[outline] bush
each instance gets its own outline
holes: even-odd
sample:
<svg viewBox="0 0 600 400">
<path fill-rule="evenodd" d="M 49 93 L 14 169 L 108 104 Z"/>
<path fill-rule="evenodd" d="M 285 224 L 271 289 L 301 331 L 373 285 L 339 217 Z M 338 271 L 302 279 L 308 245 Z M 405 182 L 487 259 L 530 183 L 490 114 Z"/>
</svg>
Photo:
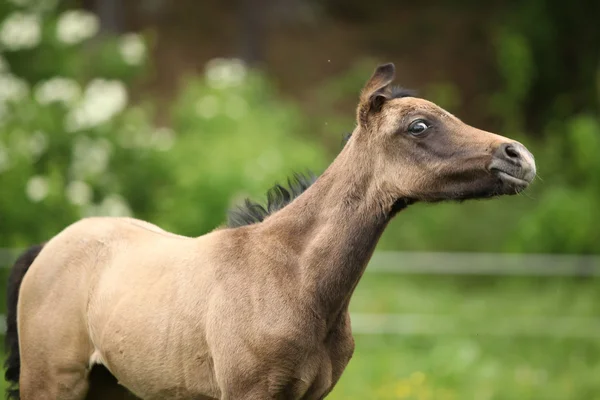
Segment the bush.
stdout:
<svg viewBox="0 0 600 400">
<path fill-rule="evenodd" d="M 91 215 L 130 215 L 134 208 L 138 214 L 149 216 L 153 211 L 152 186 L 144 186 L 143 182 L 169 181 L 169 172 L 160 162 L 162 148 L 157 140 L 160 133 L 151 125 L 148 110 L 128 105 L 128 83 L 143 71 L 146 45 L 141 36 L 132 34 L 114 37 L 96 38 L 99 23 L 94 15 L 81 10 L 59 10 L 53 2 L 3 2 L 0 11 L 0 42 L 2 46 L 0 80 L 0 183 L 3 193 L 0 203 L 0 236 L 3 246 L 15 246 L 48 239 L 68 224 L 81 217 Z"/>
<path fill-rule="evenodd" d="M 323 167 L 323 153 L 316 144 L 297 135 L 307 126 L 298 109 L 277 99 L 266 78 L 235 60 L 216 60 L 207 65 L 206 76 L 190 77 L 173 109 L 173 128 L 153 127 L 153 101 L 138 105 L 129 104 L 129 87 L 145 70 L 146 44 L 142 36 L 135 34 L 97 37 L 98 21 L 94 15 L 78 10 L 60 10 L 50 1 L 43 7 L 4 2 L 0 9 L 1 72 L 0 77 L 0 183 L 4 195 L 0 199 L 0 236 L 3 246 L 19 246 L 48 239 L 68 224 L 82 217 L 95 215 L 134 216 L 151 221 L 182 234 L 201 235 L 225 221 L 225 212 L 232 198 L 247 194 L 260 195 L 276 180 L 283 180 L 291 171 L 310 166 Z"/>
<path fill-rule="evenodd" d="M 265 191 L 277 181 L 283 183 L 294 172 L 304 172 L 306 168 L 311 168 L 318 174 L 324 166 L 325 153 L 319 145 L 302 135 L 307 129 L 308 124 L 298 108 L 277 98 L 265 76 L 258 72 L 249 70 L 238 60 L 216 59 L 208 63 L 205 77 L 190 77 L 183 82 L 183 89 L 172 110 L 172 127 L 178 134 L 174 148 L 167 155 L 168 168 L 175 177 L 168 191 L 164 191 L 160 201 L 161 212 L 156 216 L 162 225 L 189 235 L 198 235 L 224 222 L 226 209 L 246 196 L 251 196 L 255 199 L 263 200 Z"/>
</svg>

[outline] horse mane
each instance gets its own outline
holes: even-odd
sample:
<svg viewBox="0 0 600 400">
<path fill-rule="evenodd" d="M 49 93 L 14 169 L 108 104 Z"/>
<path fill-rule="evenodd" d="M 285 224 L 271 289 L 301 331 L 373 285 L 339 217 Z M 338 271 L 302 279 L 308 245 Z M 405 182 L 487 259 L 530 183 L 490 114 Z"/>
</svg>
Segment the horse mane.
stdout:
<svg viewBox="0 0 600 400">
<path fill-rule="evenodd" d="M 317 180 L 318 176 L 309 171 L 305 174 L 299 173 L 294 173 L 292 178 L 287 179 L 287 188 L 277 183 L 267 191 L 267 204 L 263 205 L 246 198 L 243 203 L 229 210 L 227 214 L 228 218 L 227 227 L 234 228 L 262 222 L 265 218 L 288 205 L 305 191 Z M 343 147 L 350 140 L 352 133 L 346 133 L 343 139 Z"/>
<path fill-rule="evenodd" d="M 317 177 L 310 172 L 306 174 L 295 173 L 293 178 L 288 178 L 288 186 L 287 188 L 277 183 L 267 191 L 267 202 L 266 206 L 263 205 L 246 198 L 243 204 L 236 207 L 228 211 L 228 221 L 227 226 L 233 228 L 249 225 L 261 222 L 269 215 L 285 207 L 293 200 L 301 194 L 316 181 Z"/>
</svg>

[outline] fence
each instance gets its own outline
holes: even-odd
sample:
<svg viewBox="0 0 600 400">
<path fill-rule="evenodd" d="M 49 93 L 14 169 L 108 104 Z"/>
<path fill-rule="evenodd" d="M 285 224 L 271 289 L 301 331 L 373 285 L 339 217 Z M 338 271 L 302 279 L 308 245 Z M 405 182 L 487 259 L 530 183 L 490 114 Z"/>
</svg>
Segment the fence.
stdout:
<svg viewBox="0 0 600 400">
<path fill-rule="evenodd" d="M 600 256 L 528 254 L 445 253 L 430 253 L 377 251 L 374 255 L 367 270 L 366 274 L 437 275 L 524 276 L 535 277 L 563 277 L 568 276 L 594 278 L 600 277 Z M 485 326 L 474 326 L 473 321 L 463 318 L 443 316 L 412 314 L 382 314 L 352 313 L 352 324 L 354 333 L 368 335 L 471 335 L 539 337 L 600 338 L 600 318 L 559 316 L 545 317 L 522 317 L 510 316 L 486 320 Z M 0 249 L 0 266 L 10 266 L 19 253 L 20 249 Z M 4 332 L 4 319 L 1 314 L 0 333 Z"/>
</svg>

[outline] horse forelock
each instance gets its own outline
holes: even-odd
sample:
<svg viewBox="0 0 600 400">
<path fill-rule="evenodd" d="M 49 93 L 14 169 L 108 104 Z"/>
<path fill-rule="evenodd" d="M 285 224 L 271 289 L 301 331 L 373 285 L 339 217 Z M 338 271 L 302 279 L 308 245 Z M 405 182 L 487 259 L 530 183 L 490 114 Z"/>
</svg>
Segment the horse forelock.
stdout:
<svg viewBox="0 0 600 400">
<path fill-rule="evenodd" d="M 397 98 L 414 97 L 418 97 L 416 91 L 398 86 L 393 86 L 391 92 L 391 98 Z"/>
</svg>

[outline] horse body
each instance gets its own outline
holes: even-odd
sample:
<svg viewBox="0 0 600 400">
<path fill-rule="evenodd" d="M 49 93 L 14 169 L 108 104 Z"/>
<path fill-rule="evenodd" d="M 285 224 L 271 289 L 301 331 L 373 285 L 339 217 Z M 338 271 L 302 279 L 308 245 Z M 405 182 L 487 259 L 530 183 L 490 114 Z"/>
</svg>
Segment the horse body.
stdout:
<svg viewBox="0 0 600 400">
<path fill-rule="evenodd" d="M 231 237 L 231 231 L 218 230 L 198 238 L 189 238 L 171 234 L 143 221 L 120 218 L 88 218 L 75 223 L 48 242 L 32 265 L 23 282 L 19 306 L 23 310 L 39 310 L 35 313 L 22 312 L 18 315 L 22 341 L 31 345 L 21 350 L 22 364 L 38 365 L 39 369 L 23 369 L 22 381 L 50 382 L 57 378 L 69 392 L 78 387 L 85 388 L 89 366 L 96 363 L 104 365 L 134 394 L 142 399 L 189 398 L 218 398 L 222 396 L 219 383 L 231 388 L 241 386 L 244 392 L 258 377 L 271 376 L 270 383 L 296 398 L 312 392 L 308 398 L 320 398 L 331 383 L 332 357 L 341 351 L 333 351 L 326 345 L 327 339 L 336 338 L 333 348 L 349 347 L 339 341 L 340 336 L 350 341 L 348 318 L 343 314 L 333 330 L 326 332 L 325 325 L 307 332 L 306 322 L 316 317 L 293 305 L 294 294 L 287 291 L 292 285 L 280 285 L 294 276 L 294 263 L 281 263 L 281 273 L 268 273 L 252 264 L 251 260 L 263 258 L 256 248 L 241 246 L 232 257 L 231 248 L 245 242 L 238 235 L 252 235 L 256 227 L 251 226 Z M 219 370 L 236 371 L 251 382 L 218 382 L 230 378 L 219 376 Z M 47 388 L 44 398 L 72 398 Z M 50 365 L 36 363 L 41 354 L 47 354 Z M 54 369 L 63 371 L 59 377 L 48 376 Z M 55 316 L 52 326 L 48 326 L 47 314 Z M 56 348 L 75 350 L 57 355 Z M 28 398 L 26 389 L 22 389 L 22 398 Z M 241 282 L 256 282 L 250 287 Z M 74 347 L 73 338 L 80 340 Z"/>
<path fill-rule="evenodd" d="M 518 193 L 529 185 L 535 175 L 534 157 L 518 142 L 468 126 L 434 104 L 391 89 L 395 68 L 390 64 L 379 67 L 364 87 L 357 110 L 357 127 L 339 155 L 316 181 L 300 181 L 293 198 L 278 189 L 287 200 L 282 208 L 267 211 L 247 202 L 248 215 L 236 214 L 235 221 L 257 221 L 248 225 L 219 229 L 194 239 L 169 233 L 150 223 L 129 218 L 90 218 L 74 223 L 44 245 L 22 255 L 11 272 L 7 319 L 7 342 L 11 347 L 6 373 L 9 380 L 18 383 L 22 400 L 53 399 L 70 400 L 127 398 L 115 382 L 97 383 L 89 372 L 93 363 L 105 366 L 123 387 L 142 399 L 190 399 L 259 400 L 268 399 L 315 400 L 324 398 L 334 387 L 355 350 L 348 312 L 349 301 L 387 224 L 401 210 L 413 203 L 481 198 Z"/>
</svg>

